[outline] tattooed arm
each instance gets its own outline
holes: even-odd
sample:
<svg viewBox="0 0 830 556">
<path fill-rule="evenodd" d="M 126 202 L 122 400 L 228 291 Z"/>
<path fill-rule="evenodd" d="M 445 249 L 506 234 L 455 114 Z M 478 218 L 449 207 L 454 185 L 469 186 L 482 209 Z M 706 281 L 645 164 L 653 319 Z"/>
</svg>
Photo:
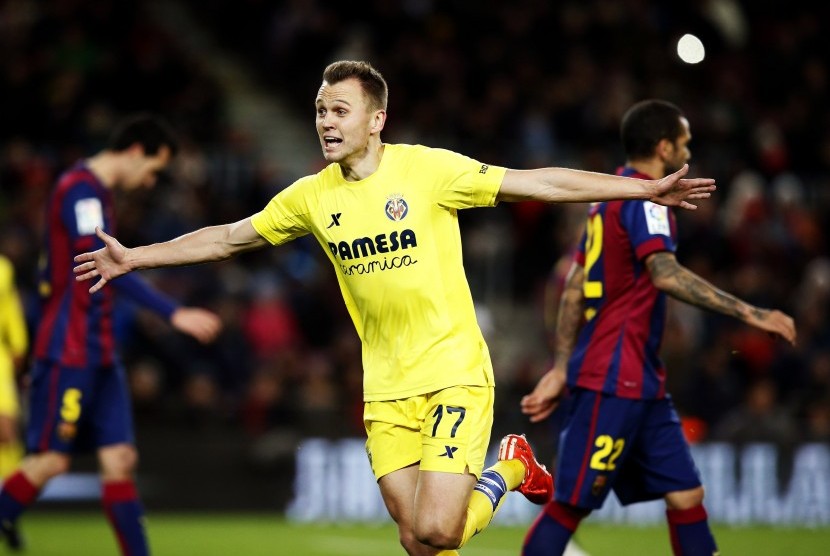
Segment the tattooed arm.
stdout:
<svg viewBox="0 0 830 556">
<path fill-rule="evenodd" d="M 764 309 L 752 305 L 716 287 L 712 284 L 678 263 L 674 254 L 667 252 L 657 252 L 647 257 L 645 262 L 651 275 L 652 282 L 657 288 L 678 299 L 699 307 L 734 317 L 748 324 L 783 338 L 795 345 L 796 333 L 793 319 L 781 311 Z"/>
<path fill-rule="evenodd" d="M 569 272 L 560 300 L 557 314 L 555 335 L 556 341 L 554 365 L 539 381 L 533 392 L 523 397 L 520 404 L 522 412 L 529 416 L 531 422 L 538 422 L 549 416 L 557 407 L 566 384 L 567 364 L 574 346 L 582 319 L 583 309 L 583 287 L 584 271 L 582 266 L 574 263 Z"/>
<path fill-rule="evenodd" d="M 584 270 L 580 264 L 573 263 L 566 279 L 566 283 L 561 296 L 557 313 L 556 326 L 555 366 L 565 369 L 576 341 L 576 337 L 582 320 L 583 310 L 583 292 Z"/>
</svg>

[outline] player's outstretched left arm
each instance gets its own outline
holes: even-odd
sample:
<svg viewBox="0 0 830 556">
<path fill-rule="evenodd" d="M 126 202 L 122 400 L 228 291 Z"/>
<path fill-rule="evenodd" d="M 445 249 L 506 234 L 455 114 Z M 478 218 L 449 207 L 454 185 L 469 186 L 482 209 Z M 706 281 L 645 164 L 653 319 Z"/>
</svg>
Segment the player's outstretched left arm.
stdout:
<svg viewBox="0 0 830 556">
<path fill-rule="evenodd" d="M 793 318 L 781 311 L 760 308 L 750 304 L 720 289 L 678 263 L 674 255 L 669 252 L 658 252 L 647 257 L 646 262 L 653 284 L 659 289 L 678 299 L 697 306 L 731 316 L 760 329 L 782 338 L 794 346 L 796 341 L 796 331 Z"/>
<path fill-rule="evenodd" d="M 648 180 L 563 168 L 547 168 L 531 170 L 518 170 L 508 169 L 503 179 L 497 199 L 501 201 L 519 201 L 534 200 L 546 202 L 588 202 L 636 199 L 649 200 L 657 204 L 693 210 L 698 207 L 689 201 L 709 198 L 716 188 L 714 179 L 706 178 L 685 178 L 689 168 L 687 163 L 679 170 L 659 180 Z"/>
</svg>

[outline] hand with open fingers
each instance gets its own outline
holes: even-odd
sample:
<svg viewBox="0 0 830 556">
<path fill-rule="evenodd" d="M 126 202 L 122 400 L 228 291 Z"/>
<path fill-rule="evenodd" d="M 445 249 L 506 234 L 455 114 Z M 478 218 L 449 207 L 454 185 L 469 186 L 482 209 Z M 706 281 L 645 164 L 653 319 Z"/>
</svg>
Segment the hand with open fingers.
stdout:
<svg viewBox="0 0 830 556">
<path fill-rule="evenodd" d="M 132 270 L 126 263 L 128 250 L 113 237 L 104 232 L 100 227 L 96 227 L 96 235 L 104 242 L 105 247 L 95 251 L 82 253 L 73 258 L 76 265 L 73 269 L 77 282 L 101 277 L 89 290 L 90 294 L 100 290 L 107 282 Z"/>
<path fill-rule="evenodd" d="M 676 206 L 693 211 L 698 207 L 688 201 L 692 200 L 705 199 L 710 197 L 712 192 L 716 189 L 715 180 L 710 178 L 684 178 L 690 168 L 687 163 L 681 169 L 655 182 L 653 195 L 649 199 L 654 203 L 667 206 Z"/>
</svg>

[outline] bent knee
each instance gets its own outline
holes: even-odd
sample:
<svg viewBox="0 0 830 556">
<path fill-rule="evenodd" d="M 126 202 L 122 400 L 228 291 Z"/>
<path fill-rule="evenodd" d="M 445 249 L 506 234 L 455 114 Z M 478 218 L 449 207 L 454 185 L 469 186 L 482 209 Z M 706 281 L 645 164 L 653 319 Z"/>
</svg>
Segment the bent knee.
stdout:
<svg viewBox="0 0 830 556">
<path fill-rule="evenodd" d="M 438 549 L 454 549 L 459 547 L 461 543 L 463 533 L 463 529 L 456 527 L 448 527 L 447 524 L 434 522 L 416 528 L 415 533 L 415 538 L 422 544 Z"/>
<path fill-rule="evenodd" d="M 420 552 L 419 547 L 422 547 L 422 543 L 420 543 L 412 531 L 405 531 L 399 530 L 399 542 L 406 552 L 408 554 L 417 554 Z"/>
<path fill-rule="evenodd" d="M 48 473 L 52 476 L 62 475 L 68 472 L 71 466 L 71 460 L 68 456 L 61 455 L 51 458 L 47 461 Z"/>
<path fill-rule="evenodd" d="M 107 479 L 122 479 L 127 477 L 134 471 L 138 464 L 138 455 L 137 451 L 132 445 L 122 444 L 123 445 L 114 446 L 101 449 L 100 454 L 100 460 L 103 476 Z"/>
<path fill-rule="evenodd" d="M 29 478 L 36 484 L 41 485 L 52 478 L 65 473 L 69 471 L 71 464 L 71 458 L 66 454 L 55 452 L 43 452 L 26 456 L 22 462 L 20 467 Z"/>
</svg>

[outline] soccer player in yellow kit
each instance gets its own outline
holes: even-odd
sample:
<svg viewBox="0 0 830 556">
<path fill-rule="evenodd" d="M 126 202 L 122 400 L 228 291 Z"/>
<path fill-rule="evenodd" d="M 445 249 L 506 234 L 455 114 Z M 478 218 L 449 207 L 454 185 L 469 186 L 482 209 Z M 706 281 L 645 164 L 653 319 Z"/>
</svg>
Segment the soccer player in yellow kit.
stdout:
<svg viewBox="0 0 830 556">
<path fill-rule="evenodd" d="M 0 480 L 4 480 L 10 473 L 16 469 L 23 455 L 22 445 L 20 440 L 19 421 L 20 409 L 16 377 L 16 370 L 21 367 L 28 348 L 28 334 L 24 315 L 19 296 L 15 285 L 14 268 L 10 260 L 0 255 Z"/>
<path fill-rule="evenodd" d="M 498 463 L 483 471 L 493 417 L 494 381 L 489 352 L 475 318 L 473 301 L 464 272 L 457 210 L 479 206 L 492 206 L 501 201 L 587 202 L 614 199 L 649 199 L 657 203 L 694 209 L 688 200 L 706 198 L 714 188 L 712 179 L 682 179 L 688 167 L 661 180 L 646 181 L 560 168 L 513 170 L 485 164 L 454 152 L 417 145 L 384 144 L 379 137 L 386 121 L 387 85 L 381 74 L 365 61 L 339 61 L 326 67 L 316 101 L 316 128 L 328 166 L 316 174 L 304 177 L 276 195 L 261 212 L 235 223 L 207 227 L 166 242 L 129 249 L 104 232 L 98 232 L 107 247 L 75 257 L 77 280 L 100 278 L 89 290 L 95 292 L 111 280 L 132 270 L 224 260 L 239 253 L 313 234 L 332 262 L 346 304 L 362 344 L 367 454 L 389 513 L 398 525 L 400 542 L 410 556 L 450 555 L 489 523 L 507 490 L 518 490 L 535 503 L 543 504 L 552 497 L 552 477 L 536 461 L 524 436 L 508 435 L 501 443 Z"/>
</svg>

